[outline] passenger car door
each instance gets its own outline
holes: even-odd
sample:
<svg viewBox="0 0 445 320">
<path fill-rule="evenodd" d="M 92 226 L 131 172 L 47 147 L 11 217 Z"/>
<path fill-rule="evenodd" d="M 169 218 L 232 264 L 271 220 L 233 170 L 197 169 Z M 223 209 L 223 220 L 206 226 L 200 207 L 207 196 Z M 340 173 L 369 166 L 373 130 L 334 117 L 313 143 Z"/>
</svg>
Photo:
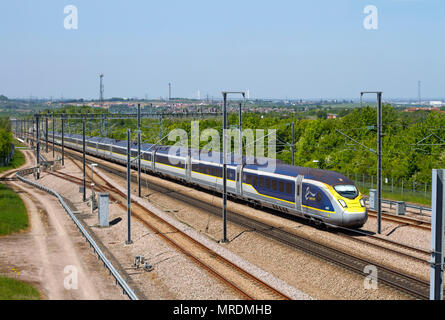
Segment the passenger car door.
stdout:
<svg viewBox="0 0 445 320">
<path fill-rule="evenodd" d="M 295 190 L 295 202 L 296 210 L 302 212 L 302 181 L 304 177 L 305 176 L 300 175 L 296 177 Z"/>
</svg>

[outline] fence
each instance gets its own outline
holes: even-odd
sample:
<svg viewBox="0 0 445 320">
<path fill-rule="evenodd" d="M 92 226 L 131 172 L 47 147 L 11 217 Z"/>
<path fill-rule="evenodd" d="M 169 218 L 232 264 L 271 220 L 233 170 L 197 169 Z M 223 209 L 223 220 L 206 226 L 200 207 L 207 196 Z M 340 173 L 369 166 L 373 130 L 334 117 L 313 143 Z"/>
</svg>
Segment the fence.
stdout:
<svg viewBox="0 0 445 320">
<path fill-rule="evenodd" d="M 29 168 L 17 172 L 16 175 L 18 179 L 30 185 L 46 192 L 55 196 L 59 201 L 65 210 L 74 222 L 85 238 L 89 242 L 91 247 L 92 247 L 104 264 L 105 267 L 109 270 L 111 275 L 115 278 L 117 284 L 119 284 L 123 290 L 124 293 L 128 295 L 131 300 L 140 300 L 108 259 L 103 252 L 76 217 L 63 198 L 55 191 L 45 186 L 39 184 L 24 177 L 33 173 L 38 169 L 36 168 Z"/>
<path fill-rule="evenodd" d="M 382 177 L 382 191 L 385 193 L 390 193 L 394 195 L 398 195 L 409 198 L 416 198 L 420 199 L 431 200 L 431 183 L 424 183 L 418 182 L 411 180 L 407 180 L 390 178 Z M 361 174 L 349 174 L 351 173 L 345 175 L 350 179 L 355 182 L 355 183 L 362 193 L 369 193 L 369 189 L 377 189 L 377 177 Z"/>
<path fill-rule="evenodd" d="M 13 157 L 15 152 L 15 148 L 14 144 L 11 144 L 11 151 L 6 157 L 2 158 L 0 158 L 0 166 L 8 166 Z"/>
</svg>

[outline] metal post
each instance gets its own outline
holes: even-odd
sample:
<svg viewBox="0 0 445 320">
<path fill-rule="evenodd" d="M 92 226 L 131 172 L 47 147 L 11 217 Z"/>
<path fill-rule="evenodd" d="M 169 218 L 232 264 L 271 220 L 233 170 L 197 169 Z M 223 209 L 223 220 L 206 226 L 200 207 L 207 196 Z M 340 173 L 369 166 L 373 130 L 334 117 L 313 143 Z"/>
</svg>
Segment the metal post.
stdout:
<svg viewBox="0 0 445 320">
<path fill-rule="evenodd" d="M 63 111 L 61 120 L 62 128 L 62 166 L 64 166 L 64 123 L 65 111 L 64 113 Z"/>
<path fill-rule="evenodd" d="M 37 139 L 36 134 L 36 122 L 35 118 L 33 119 L 32 120 L 32 136 L 34 139 L 33 146 L 35 142 L 36 144 Z"/>
<path fill-rule="evenodd" d="M 223 208 L 222 212 L 223 222 L 223 237 L 222 242 L 227 244 L 227 218 L 226 214 L 227 198 L 227 179 L 226 148 L 226 142 L 227 120 L 227 93 L 224 92 L 223 95 L 224 102 L 223 107 L 223 193 Z"/>
<path fill-rule="evenodd" d="M 36 123 L 36 151 L 37 165 L 38 169 L 36 178 L 39 179 L 40 155 L 40 144 L 39 125 L 39 114 L 37 114 L 35 115 L 36 121 L 35 119 Z"/>
<path fill-rule="evenodd" d="M 361 92 L 361 99 L 360 97 L 361 108 L 363 105 L 363 93 L 373 93 L 377 94 L 377 152 L 370 150 L 377 154 L 377 216 L 378 220 L 377 227 L 377 233 L 380 234 L 381 232 L 381 223 L 382 213 L 381 209 L 382 191 L 382 130 L 382 92 L 378 91 L 374 91 L 370 92 Z M 371 180 L 371 187 L 373 187 L 373 180 Z"/>
<path fill-rule="evenodd" d="M 55 152 L 54 148 L 55 144 L 55 115 L 53 110 L 53 114 L 52 129 L 52 139 L 53 155 L 53 161 L 55 157 Z"/>
<path fill-rule="evenodd" d="M 138 196 L 141 197 L 141 108 L 139 103 L 138 106 Z"/>
<path fill-rule="evenodd" d="M 160 139 L 164 138 L 163 137 L 163 132 L 162 134 L 163 130 L 163 117 L 161 114 L 160 123 Z"/>
<path fill-rule="evenodd" d="M 242 103 L 240 103 L 239 106 L 239 150 L 240 162 L 239 164 L 243 165 L 243 147 L 242 130 Z"/>
<path fill-rule="evenodd" d="M 378 203 L 377 204 L 377 209 L 378 220 L 377 233 L 381 235 L 382 210 L 381 206 L 382 194 L 382 92 L 378 92 L 377 95 L 378 104 L 377 109 L 377 115 L 378 119 L 377 128 L 377 155 L 378 159 L 377 168 L 377 199 Z"/>
<path fill-rule="evenodd" d="M 85 203 L 86 199 L 86 177 L 85 158 L 86 151 L 85 142 L 85 117 L 84 115 L 82 119 L 83 129 L 82 133 L 83 135 L 83 141 L 82 139 L 83 147 L 83 187 L 83 200 Z"/>
<path fill-rule="evenodd" d="M 432 211 L 431 234 L 431 247 L 430 282 L 430 300 L 443 300 L 443 285 L 444 243 L 445 208 L 445 169 L 433 169 L 432 178 Z"/>
<path fill-rule="evenodd" d="M 48 114 L 46 114 L 45 121 L 45 131 L 46 147 L 46 153 L 48 153 Z"/>
<path fill-rule="evenodd" d="M 295 163 L 295 125 L 294 127 L 295 123 L 293 121 L 292 123 L 292 164 L 294 167 Z"/>
<path fill-rule="evenodd" d="M 131 188 L 130 190 L 131 184 L 131 171 L 130 142 L 130 129 L 127 129 L 127 239 L 126 244 L 128 245 L 133 243 L 131 240 Z"/>
</svg>

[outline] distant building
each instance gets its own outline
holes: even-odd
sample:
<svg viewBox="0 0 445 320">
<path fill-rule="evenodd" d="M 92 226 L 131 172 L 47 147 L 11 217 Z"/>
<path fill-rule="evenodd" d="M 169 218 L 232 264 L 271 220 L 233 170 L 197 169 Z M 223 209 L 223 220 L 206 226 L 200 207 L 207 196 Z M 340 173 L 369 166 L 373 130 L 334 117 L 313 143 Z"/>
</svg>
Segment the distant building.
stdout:
<svg viewBox="0 0 445 320">
<path fill-rule="evenodd" d="M 429 105 L 436 107 L 440 107 L 444 105 L 445 105 L 445 103 L 441 101 L 429 101 Z"/>
<path fill-rule="evenodd" d="M 436 107 L 412 107 L 405 109 L 404 112 L 408 112 L 425 111 L 440 111 L 440 109 Z"/>
<path fill-rule="evenodd" d="M 338 117 L 338 115 L 336 114 L 328 114 L 327 117 L 327 119 L 337 119 Z"/>
</svg>

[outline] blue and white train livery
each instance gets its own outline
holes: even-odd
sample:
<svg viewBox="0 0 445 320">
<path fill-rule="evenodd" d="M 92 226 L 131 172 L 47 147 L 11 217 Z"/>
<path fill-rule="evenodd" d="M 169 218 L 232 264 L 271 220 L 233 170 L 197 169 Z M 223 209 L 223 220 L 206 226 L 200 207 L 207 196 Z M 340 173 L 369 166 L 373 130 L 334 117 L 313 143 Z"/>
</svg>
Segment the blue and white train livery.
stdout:
<svg viewBox="0 0 445 320">
<path fill-rule="evenodd" d="M 336 172 L 325 170 L 287 165 L 277 160 L 276 166 L 272 168 L 264 165 L 250 164 L 241 165 L 232 160 L 227 165 L 227 191 L 230 196 L 251 202 L 259 206 L 268 207 L 293 215 L 305 217 L 319 223 L 324 223 L 328 225 L 359 228 L 367 221 L 367 213 L 362 195 L 352 181 L 346 177 Z M 143 170 L 211 190 L 222 191 L 222 158 L 220 154 L 199 153 L 188 150 L 185 155 L 178 152 L 170 152 L 172 147 L 148 144 L 141 144 L 141 164 Z M 126 164 L 126 141 L 121 141 L 108 138 L 86 137 L 86 153 L 116 162 Z M 64 143 L 66 147 L 82 151 L 82 136 L 73 134 L 65 134 Z M 137 145 L 133 144 L 131 148 L 131 158 L 137 157 Z M 55 133 L 55 143 L 61 145 L 61 134 Z"/>
</svg>

